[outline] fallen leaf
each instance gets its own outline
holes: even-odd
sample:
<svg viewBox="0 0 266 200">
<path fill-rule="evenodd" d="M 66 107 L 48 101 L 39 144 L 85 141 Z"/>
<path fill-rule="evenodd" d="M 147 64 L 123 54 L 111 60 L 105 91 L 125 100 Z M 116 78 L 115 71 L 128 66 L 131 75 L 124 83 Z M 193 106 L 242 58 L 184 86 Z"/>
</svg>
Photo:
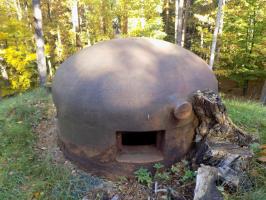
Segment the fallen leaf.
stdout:
<svg viewBox="0 0 266 200">
<path fill-rule="evenodd" d="M 33 194 L 33 198 L 37 198 L 37 200 L 40 196 L 40 192 L 34 192 Z"/>
<path fill-rule="evenodd" d="M 266 149 L 265 149 L 258 154 L 261 156 L 266 156 Z"/>
</svg>

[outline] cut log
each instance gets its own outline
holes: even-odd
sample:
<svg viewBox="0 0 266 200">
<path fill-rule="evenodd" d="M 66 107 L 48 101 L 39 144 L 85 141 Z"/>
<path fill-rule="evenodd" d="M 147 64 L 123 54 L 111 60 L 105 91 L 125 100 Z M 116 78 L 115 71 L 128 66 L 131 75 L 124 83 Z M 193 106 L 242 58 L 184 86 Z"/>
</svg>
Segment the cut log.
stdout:
<svg viewBox="0 0 266 200">
<path fill-rule="evenodd" d="M 199 169 L 198 167 L 196 182 L 196 187 L 194 192 L 194 196 L 193 200 L 223 200 L 223 196 L 222 195 L 217 188 L 215 182 L 217 180 L 218 176 L 218 170 L 217 168 L 204 165 L 202 165 Z"/>
</svg>

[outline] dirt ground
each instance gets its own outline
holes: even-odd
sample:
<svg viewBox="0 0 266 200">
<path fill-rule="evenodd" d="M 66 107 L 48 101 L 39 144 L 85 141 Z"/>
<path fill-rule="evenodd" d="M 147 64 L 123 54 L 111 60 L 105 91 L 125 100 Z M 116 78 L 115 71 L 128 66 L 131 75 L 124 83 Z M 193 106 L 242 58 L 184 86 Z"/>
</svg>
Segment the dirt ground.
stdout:
<svg viewBox="0 0 266 200">
<path fill-rule="evenodd" d="M 73 170 L 75 170 L 75 166 L 68 160 L 64 157 L 63 153 L 60 149 L 57 144 L 57 134 L 56 117 L 56 113 L 55 109 L 52 105 L 48 110 L 48 114 L 47 118 L 42 119 L 38 126 L 34 128 L 34 132 L 37 133 L 37 138 L 36 149 L 44 159 L 47 156 L 51 156 L 52 161 L 57 164 L 63 164 L 67 167 Z"/>
</svg>

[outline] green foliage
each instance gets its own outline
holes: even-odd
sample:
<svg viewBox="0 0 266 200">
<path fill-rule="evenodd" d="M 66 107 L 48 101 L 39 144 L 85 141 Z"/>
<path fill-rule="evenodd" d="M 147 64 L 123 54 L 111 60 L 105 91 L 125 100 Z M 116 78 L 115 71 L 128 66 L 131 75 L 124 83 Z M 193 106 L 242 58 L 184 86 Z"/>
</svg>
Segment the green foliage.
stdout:
<svg viewBox="0 0 266 200">
<path fill-rule="evenodd" d="M 170 173 L 164 170 L 163 171 L 164 165 L 160 163 L 155 163 L 153 167 L 157 170 L 156 171 L 154 177 L 155 180 L 166 181 L 170 180 Z"/>
<path fill-rule="evenodd" d="M 224 29 L 223 34 L 221 38 L 222 42 L 221 46 L 220 59 L 218 64 L 220 69 L 221 68 L 232 71 L 229 77 L 240 82 L 244 80 L 248 80 L 256 78 L 266 78 L 265 65 L 265 51 L 266 53 L 265 42 L 266 42 L 264 34 L 266 30 L 265 16 L 266 10 L 263 1 L 257 0 L 233 0 L 228 2 L 225 7 Z"/>
<path fill-rule="evenodd" d="M 189 169 L 187 169 L 186 168 L 185 173 L 181 179 L 183 182 L 191 181 L 192 180 L 196 177 L 196 173 L 193 171 Z"/>
<path fill-rule="evenodd" d="M 178 174 L 180 171 L 180 166 L 178 165 L 172 165 L 171 168 L 171 172 L 174 174 Z"/>
<path fill-rule="evenodd" d="M 155 163 L 153 167 L 157 170 L 159 170 L 165 167 L 164 166 L 164 165 L 160 163 Z"/>
<path fill-rule="evenodd" d="M 170 180 L 171 176 L 170 178 L 170 173 L 165 171 L 163 172 L 156 172 L 154 178 L 155 180 L 159 180 L 164 182 Z"/>
<path fill-rule="evenodd" d="M 138 182 L 142 184 L 145 184 L 150 187 L 152 182 L 152 179 L 151 174 L 148 169 L 142 168 L 141 166 L 141 168 L 134 172 L 134 173 L 136 177 Z"/>
<path fill-rule="evenodd" d="M 260 144 L 258 143 L 253 143 L 251 144 L 250 145 L 250 149 L 251 149 L 253 153 L 258 153 L 260 150 Z"/>
</svg>

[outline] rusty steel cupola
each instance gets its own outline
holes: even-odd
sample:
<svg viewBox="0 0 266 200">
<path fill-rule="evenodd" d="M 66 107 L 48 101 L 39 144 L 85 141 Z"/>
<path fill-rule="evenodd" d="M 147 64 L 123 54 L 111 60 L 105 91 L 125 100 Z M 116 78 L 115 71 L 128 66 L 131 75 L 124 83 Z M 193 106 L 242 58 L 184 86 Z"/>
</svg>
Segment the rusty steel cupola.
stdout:
<svg viewBox="0 0 266 200">
<path fill-rule="evenodd" d="M 190 100 L 194 91 L 207 89 L 218 90 L 217 81 L 214 75 L 205 62 L 196 55 L 183 48 L 165 41 L 145 38 L 128 38 L 126 39 L 117 39 L 101 42 L 83 49 L 66 60 L 57 71 L 53 83 L 52 90 L 53 98 L 57 111 L 59 134 L 59 144 L 65 155 L 83 167 L 94 173 L 108 176 L 117 175 L 124 175 L 130 173 L 140 166 L 150 167 L 156 162 L 161 162 L 167 166 L 183 158 L 190 149 L 194 139 L 197 122 Z"/>
</svg>

